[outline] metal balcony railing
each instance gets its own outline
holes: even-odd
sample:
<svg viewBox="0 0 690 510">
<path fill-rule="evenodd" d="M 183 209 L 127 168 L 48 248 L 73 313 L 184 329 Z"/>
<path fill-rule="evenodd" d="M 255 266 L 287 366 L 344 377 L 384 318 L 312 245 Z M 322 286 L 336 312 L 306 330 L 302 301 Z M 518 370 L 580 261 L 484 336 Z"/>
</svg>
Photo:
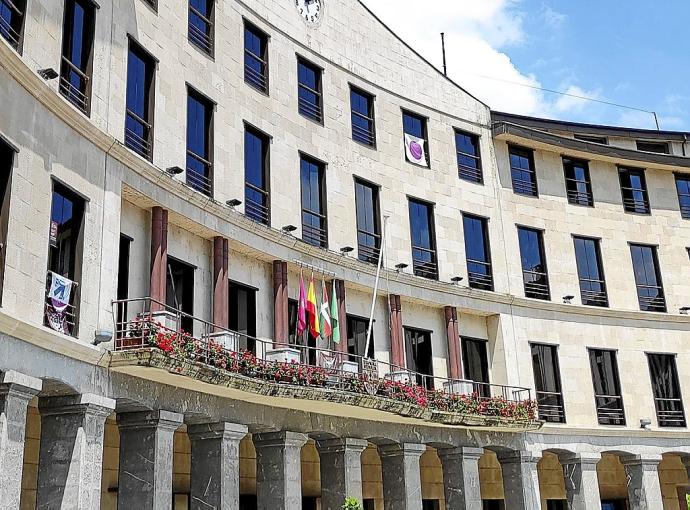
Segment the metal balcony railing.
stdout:
<svg viewBox="0 0 690 510">
<path fill-rule="evenodd" d="M 245 63 L 244 70 L 245 82 L 257 89 L 263 92 L 267 92 L 268 88 L 267 63 L 261 58 L 245 48 Z"/>
<path fill-rule="evenodd" d="M 238 359 L 249 350 L 256 358 L 256 363 L 268 363 L 265 358 L 273 349 L 273 341 L 254 337 L 224 328 L 180 311 L 147 297 L 113 301 L 115 351 L 160 347 L 159 334 L 175 339 L 184 336 L 187 340 L 185 353 L 194 361 L 211 365 L 222 354 L 233 359 Z M 353 378 L 360 381 L 372 395 L 381 393 L 385 381 L 401 382 L 410 387 L 420 386 L 426 389 L 438 388 L 434 394 L 459 395 L 475 395 L 479 400 L 498 399 L 518 403 L 532 400 L 531 390 L 527 388 L 460 380 L 454 380 L 421 373 L 375 359 L 302 344 L 293 344 L 288 346 L 299 352 L 299 359 L 291 366 L 308 368 L 319 367 L 327 373 L 326 387 L 348 391 L 352 386 Z M 180 326 L 185 322 L 191 324 L 190 331 L 183 336 L 180 332 Z"/>
<path fill-rule="evenodd" d="M 639 304 L 642 311 L 663 312 L 667 312 L 667 309 L 663 287 L 662 286 L 646 285 L 637 285 L 638 297 Z"/>
<path fill-rule="evenodd" d="M 520 176 L 517 176 L 513 174 L 512 179 L 513 188 L 515 193 L 527 195 L 536 196 L 537 194 L 537 189 L 536 178 L 533 174 L 531 179 L 526 179 Z"/>
<path fill-rule="evenodd" d="M 357 230 L 358 238 L 358 258 L 362 261 L 374 264 L 378 264 L 380 249 L 381 235 L 359 229 Z"/>
<path fill-rule="evenodd" d="M 678 398 L 654 398 L 658 423 L 660 427 L 686 427 L 686 422 L 682 399 Z"/>
<path fill-rule="evenodd" d="M 352 113 L 352 123 L 353 139 L 358 142 L 371 147 L 375 145 L 375 138 L 374 123 L 373 119 L 358 112 L 353 110 Z M 366 128 L 359 125 L 357 120 L 366 125 Z"/>
<path fill-rule="evenodd" d="M 493 280 L 491 263 L 483 261 L 471 259 L 467 259 L 468 277 L 469 286 L 472 288 L 490 291 L 494 291 L 494 285 Z"/>
<path fill-rule="evenodd" d="M 125 115 L 127 115 L 125 127 L 125 145 L 138 154 L 147 159 L 151 160 L 151 136 L 152 132 L 150 124 L 128 109 Z"/>
<path fill-rule="evenodd" d="M 478 168 L 458 163 L 458 167 L 459 177 L 467 181 L 478 183 L 483 183 L 483 174 L 481 168 Z M 462 156 L 467 156 L 466 154 Z"/>
<path fill-rule="evenodd" d="M 430 279 L 438 279 L 438 267 L 436 261 L 436 251 L 431 249 L 417 246 L 412 246 L 413 273 L 418 276 Z"/>
<path fill-rule="evenodd" d="M 547 422 L 558 423 L 565 423 L 565 412 L 562 393 L 558 392 L 536 391 L 536 395 L 540 419 L 541 419 Z"/>
<path fill-rule="evenodd" d="M 626 187 L 622 187 L 623 195 L 623 200 L 624 210 L 628 212 L 643 214 L 650 214 L 650 206 L 646 190 L 637 188 Z"/>
<path fill-rule="evenodd" d="M 605 281 L 598 279 L 592 279 L 580 278 L 581 299 L 583 304 L 589 306 L 608 307 L 609 305 Z"/>
<path fill-rule="evenodd" d="M 545 272 L 523 270 L 523 275 L 525 296 L 531 298 L 545 300 L 550 300 L 550 290 L 548 278 L 548 274 Z"/>
<path fill-rule="evenodd" d="M 566 178 L 567 194 L 568 202 L 572 204 L 588 206 L 594 205 L 592 193 L 589 189 L 589 183 L 585 181 L 582 181 L 570 178 Z"/>
<path fill-rule="evenodd" d="M 0 34 L 15 50 L 19 49 L 20 34 L 5 17 L 0 16 Z M 22 18 L 23 14 L 10 0 L 0 0 L 0 7 L 4 7 L 12 12 L 12 22 L 14 22 L 16 17 Z"/>
<path fill-rule="evenodd" d="M 269 199 L 269 192 L 246 181 L 245 186 L 245 216 L 257 222 L 268 226 L 270 220 Z"/>
<path fill-rule="evenodd" d="M 62 95 L 67 99 L 76 107 L 84 113 L 88 113 L 89 103 L 89 99 L 87 94 L 90 77 L 77 67 L 70 60 L 63 56 L 59 88 Z"/>
<path fill-rule="evenodd" d="M 199 155 L 188 149 L 187 152 L 187 158 L 186 181 L 188 186 L 210 197 L 213 195 L 213 179 L 212 174 L 213 164 Z"/>
<path fill-rule="evenodd" d="M 189 8 L 188 33 L 188 37 L 191 42 L 208 54 L 212 54 L 213 48 L 212 28 L 213 26 L 212 21 L 196 9 L 190 5 Z M 197 22 L 201 27 L 197 26 Z"/>
<path fill-rule="evenodd" d="M 314 97 L 313 101 L 308 100 L 300 94 L 298 100 L 298 109 L 300 114 L 318 122 L 322 122 L 321 93 L 303 84 L 299 84 L 299 88 L 303 90 Z"/>
<path fill-rule="evenodd" d="M 598 419 L 599 424 L 606 425 L 619 425 L 624 426 L 626 423 L 622 397 L 618 395 L 595 395 L 595 400 Z"/>
<path fill-rule="evenodd" d="M 324 227 L 326 223 L 326 216 L 306 209 L 302 209 L 303 218 L 302 229 L 302 237 L 303 241 L 313 246 L 323 247 L 327 247 L 328 243 L 328 238 L 327 231 Z"/>
</svg>

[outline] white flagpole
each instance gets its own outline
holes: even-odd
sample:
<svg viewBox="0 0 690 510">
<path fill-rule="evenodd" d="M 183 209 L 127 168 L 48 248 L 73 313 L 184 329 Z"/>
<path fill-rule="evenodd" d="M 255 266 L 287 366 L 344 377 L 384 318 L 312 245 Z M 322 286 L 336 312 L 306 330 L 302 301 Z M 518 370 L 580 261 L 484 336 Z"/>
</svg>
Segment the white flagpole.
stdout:
<svg viewBox="0 0 690 510">
<path fill-rule="evenodd" d="M 363 357 L 367 357 L 368 355 L 373 327 L 373 318 L 375 310 L 376 301 L 380 277 L 380 273 L 382 265 L 383 258 L 386 242 L 386 227 L 389 216 L 384 216 L 384 221 L 381 240 L 381 245 L 379 255 L 374 289 L 372 297 L 372 301 L 368 327 L 366 344 L 364 354 L 363 352 Z"/>
</svg>

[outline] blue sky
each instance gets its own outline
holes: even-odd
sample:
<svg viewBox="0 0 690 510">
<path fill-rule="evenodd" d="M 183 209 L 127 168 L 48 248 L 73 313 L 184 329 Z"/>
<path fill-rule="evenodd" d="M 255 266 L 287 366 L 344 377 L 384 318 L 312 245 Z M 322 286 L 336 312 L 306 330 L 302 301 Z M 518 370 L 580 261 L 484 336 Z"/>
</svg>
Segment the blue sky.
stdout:
<svg viewBox="0 0 690 510">
<path fill-rule="evenodd" d="M 657 112 L 662 129 L 690 131 L 690 68 L 685 45 L 690 3 L 686 0 L 668 0 L 661 2 L 646 0 L 433 0 L 363 0 L 367 5 L 404 39 L 440 68 L 440 31 L 446 31 L 449 73 L 454 80 L 498 110 L 584 122 L 654 128 L 654 118 L 649 113 L 617 108 L 569 97 L 550 94 L 529 87 L 543 87 Z M 407 16 L 407 6 L 419 13 L 416 17 Z"/>
</svg>

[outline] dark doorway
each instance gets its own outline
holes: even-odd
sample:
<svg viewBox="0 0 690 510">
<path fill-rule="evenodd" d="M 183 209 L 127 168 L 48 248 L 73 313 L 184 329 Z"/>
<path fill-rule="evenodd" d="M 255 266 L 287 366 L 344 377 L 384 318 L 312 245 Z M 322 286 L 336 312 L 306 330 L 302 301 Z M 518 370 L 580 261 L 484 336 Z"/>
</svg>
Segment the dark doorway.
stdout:
<svg viewBox="0 0 690 510">
<path fill-rule="evenodd" d="M 405 328 L 405 339 L 407 362 L 407 368 L 418 373 L 416 383 L 429 389 L 434 389 L 432 360 L 431 331 L 420 330 L 411 328 Z"/>
<path fill-rule="evenodd" d="M 247 350 L 256 353 L 256 289 L 236 282 L 230 282 L 229 289 L 229 329 L 239 333 L 243 336 L 240 339 L 240 350 Z"/>
<path fill-rule="evenodd" d="M 181 330 L 186 333 L 193 334 L 194 276 L 195 267 L 172 257 L 168 256 L 168 263 L 166 283 L 166 305 L 171 308 L 178 310 L 184 313 L 181 318 L 180 325 Z"/>
</svg>

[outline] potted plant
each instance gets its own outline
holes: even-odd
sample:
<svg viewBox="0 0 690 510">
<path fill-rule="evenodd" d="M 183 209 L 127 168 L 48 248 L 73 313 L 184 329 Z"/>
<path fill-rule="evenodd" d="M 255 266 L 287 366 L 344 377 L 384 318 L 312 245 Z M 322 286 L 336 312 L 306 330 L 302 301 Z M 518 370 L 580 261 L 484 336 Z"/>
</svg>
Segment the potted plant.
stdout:
<svg viewBox="0 0 690 510">
<path fill-rule="evenodd" d="M 347 497 L 342 507 L 342 510 L 362 510 L 362 506 L 360 502 L 355 498 L 351 497 Z"/>
</svg>

